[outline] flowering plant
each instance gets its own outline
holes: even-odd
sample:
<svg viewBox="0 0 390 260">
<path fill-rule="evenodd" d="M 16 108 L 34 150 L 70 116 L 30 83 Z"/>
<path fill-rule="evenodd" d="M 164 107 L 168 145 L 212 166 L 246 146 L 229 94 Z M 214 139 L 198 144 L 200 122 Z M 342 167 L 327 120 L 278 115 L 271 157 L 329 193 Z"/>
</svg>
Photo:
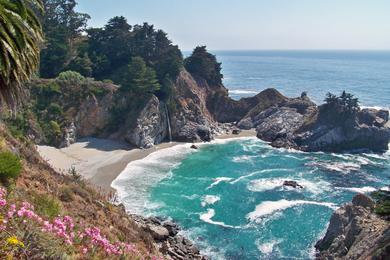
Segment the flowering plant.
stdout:
<svg viewBox="0 0 390 260">
<path fill-rule="evenodd" d="M 148 255 L 142 255 L 134 244 L 119 241 L 111 242 L 103 235 L 98 227 L 90 227 L 76 226 L 72 217 L 68 216 L 58 216 L 51 221 L 46 219 L 35 212 L 33 205 L 27 202 L 23 202 L 19 205 L 8 202 L 6 197 L 7 193 L 6 190 L 0 187 L 0 258 L 5 257 L 9 258 L 23 256 L 28 256 L 30 247 L 31 246 L 28 240 L 34 233 L 41 232 L 46 236 L 53 239 L 58 239 L 64 245 L 71 249 L 71 253 L 77 258 L 85 259 L 94 256 L 127 259 L 162 259 L 159 257 Z M 16 235 L 17 229 L 21 228 L 26 231 L 20 236 Z"/>
</svg>

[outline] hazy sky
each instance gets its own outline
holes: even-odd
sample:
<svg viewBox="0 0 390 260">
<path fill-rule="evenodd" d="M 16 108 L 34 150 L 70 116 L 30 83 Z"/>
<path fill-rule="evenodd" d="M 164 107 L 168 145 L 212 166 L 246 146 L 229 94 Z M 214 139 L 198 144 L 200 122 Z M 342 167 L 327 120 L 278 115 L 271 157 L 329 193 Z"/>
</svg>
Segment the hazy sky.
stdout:
<svg viewBox="0 0 390 260">
<path fill-rule="evenodd" d="M 148 22 L 167 32 L 171 40 L 183 50 L 189 50 L 198 45 L 206 45 L 212 50 L 255 49 L 390 49 L 390 0 L 78 0 L 78 11 L 89 13 L 92 18 L 90 22 L 90 26 L 103 26 L 109 18 L 118 15 L 126 16 L 130 24 Z"/>
</svg>

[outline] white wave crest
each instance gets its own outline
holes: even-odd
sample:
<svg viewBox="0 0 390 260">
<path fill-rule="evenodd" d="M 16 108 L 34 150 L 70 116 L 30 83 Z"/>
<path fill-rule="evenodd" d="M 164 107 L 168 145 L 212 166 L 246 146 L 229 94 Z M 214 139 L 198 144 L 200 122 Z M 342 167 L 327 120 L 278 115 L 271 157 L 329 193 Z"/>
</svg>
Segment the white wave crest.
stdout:
<svg viewBox="0 0 390 260">
<path fill-rule="evenodd" d="M 274 247 L 282 242 L 282 240 L 273 240 L 268 242 L 262 243 L 258 240 L 256 243 L 258 250 L 263 254 L 267 255 L 271 254 L 274 250 Z"/>
<path fill-rule="evenodd" d="M 373 187 L 367 186 L 365 187 L 359 187 L 361 188 L 355 187 L 339 187 L 338 189 L 344 190 L 356 193 L 368 193 L 376 191 L 377 189 Z"/>
<path fill-rule="evenodd" d="M 230 182 L 232 184 L 234 184 L 244 179 L 245 179 L 249 178 L 258 174 L 265 173 L 281 171 L 287 172 L 291 172 L 294 170 L 290 169 L 280 168 L 276 168 L 274 169 L 266 169 L 258 171 L 253 172 L 249 174 L 241 176 L 238 178 Z"/>
<path fill-rule="evenodd" d="M 241 156 L 237 156 L 232 158 L 232 162 L 238 163 L 251 161 L 255 156 L 252 156 L 245 155 Z"/>
<path fill-rule="evenodd" d="M 212 205 L 219 201 L 220 201 L 220 197 L 219 196 L 211 195 L 208 195 L 204 196 L 201 203 L 202 207 L 206 207 L 208 205 Z"/>
<path fill-rule="evenodd" d="M 229 228 L 237 228 L 237 227 L 229 225 L 227 225 L 223 222 L 213 221 L 212 219 L 215 215 L 215 210 L 213 209 L 208 209 L 206 213 L 200 215 L 200 219 L 205 222 L 210 224 L 217 225 Z"/>
<path fill-rule="evenodd" d="M 274 178 L 270 179 L 260 179 L 251 181 L 248 185 L 248 190 L 255 192 L 262 192 L 275 189 L 280 188 L 290 189 L 299 191 L 302 190 L 308 191 L 314 194 L 319 194 L 330 189 L 330 184 L 322 180 L 318 180 L 310 181 L 303 179 L 294 179 L 297 183 L 303 186 L 303 189 L 296 189 L 288 187 L 283 185 L 287 179 L 279 178 Z"/>
<path fill-rule="evenodd" d="M 142 214 L 151 206 L 147 200 L 149 188 L 155 185 L 163 179 L 168 177 L 172 174 L 171 170 L 180 164 L 180 163 L 189 153 L 196 152 L 192 149 L 190 149 L 189 143 L 168 148 L 152 153 L 143 159 L 131 162 L 113 182 L 111 186 L 116 189 L 120 200 L 125 206 L 127 211 L 133 213 Z M 152 206 L 153 209 L 156 206 Z"/>
<path fill-rule="evenodd" d="M 275 212 L 283 210 L 289 208 L 305 204 L 307 204 L 323 206 L 335 209 L 335 204 L 331 203 L 321 202 L 310 201 L 298 200 L 291 201 L 283 199 L 284 200 L 274 201 L 267 201 L 260 203 L 262 204 L 257 205 L 255 210 L 247 215 L 247 219 L 251 221 L 254 221 L 265 216 L 270 215 Z"/>
<path fill-rule="evenodd" d="M 384 191 L 388 191 L 389 189 L 389 187 L 386 187 L 386 186 L 379 189 L 374 187 L 368 186 L 364 186 L 366 187 L 339 187 L 336 189 L 344 190 L 357 193 L 370 193 L 379 190 Z"/>
<path fill-rule="evenodd" d="M 210 189 L 222 182 L 228 182 L 232 180 L 232 178 L 226 177 L 219 177 L 213 180 L 215 181 L 208 187 L 206 188 L 209 189 Z"/>
<path fill-rule="evenodd" d="M 320 168 L 335 172 L 345 173 L 349 173 L 353 171 L 357 171 L 361 169 L 361 165 L 356 163 L 348 162 L 334 162 L 318 161 L 316 162 L 312 162 L 304 164 L 308 166 L 320 167 Z"/>
</svg>

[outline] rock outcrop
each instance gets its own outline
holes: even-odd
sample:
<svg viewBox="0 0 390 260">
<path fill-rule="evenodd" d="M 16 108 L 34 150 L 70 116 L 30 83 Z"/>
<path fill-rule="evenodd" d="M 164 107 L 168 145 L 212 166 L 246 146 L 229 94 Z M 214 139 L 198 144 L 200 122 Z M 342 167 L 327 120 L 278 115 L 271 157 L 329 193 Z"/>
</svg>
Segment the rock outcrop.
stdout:
<svg viewBox="0 0 390 260">
<path fill-rule="evenodd" d="M 136 119 L 136 123 L 134 128 L 127 129 L 125 134 L 124 139 L 131 144 L 137 147 L 144 148 L 149 148 L 153 146 L 162 142 L 166 138 L 168 130 L 168 115 L 166 111 L 165 103 L 159 101 L 157 97 L 153 95 L 142 110 Z"/>
<path fill-rule="evenodd" d="M 139 227 L 151 235 L 157 245 L 159 249 L 164 255 L 167 259 L 182 260 L 205 260 L 209 258 L 201 254 L 199 248 L 191 241 L 181 235 L 180 234 L 180 227 L 176 224 L 172 222 L 155 217 L 146 218 L 141 216 L 135 215 L 131 215 L 132 219 L 135 220 Z"/>
<path fill-rule="evenodd" d="M 382 152 L 388 149 L 388 144 L 390 140 L 389 112 L 384 110 L 364 109 L 359 111 L 352 117 L 347 120 L 341 120 L 337 122 L 328 119 L 334 116 L 323 110 L 324 106 L 317 107 L 308 97 L 304 96 L 299 98 L 289 99 L 264 110 L 255 116 L 244 118 L 238 125 L 244 128 L 248 126 L 252 126 L 256 127 L 257 135 L 260 139 L 270 142 L 272 146 L 277 147 L 293 148 L 305 151 L 320 151 L 339 152 L 347 150 L 369 150 L 377 152 Z"/>
<path fill-rule="evenodd" d="M 390 223 L 387 221 L 377 216 L 373 213 L 374 203 L 370 198 L 362 194 L 355 196 L 352 202 L 345 205 L 338 209 L 332 216 L 325 236 L 315 246 L 318 251 L 316 258 L 320 260 L 335 259 L 351 260 L 366 259 L 389 259 L 390 253 Z"/>
</svg>

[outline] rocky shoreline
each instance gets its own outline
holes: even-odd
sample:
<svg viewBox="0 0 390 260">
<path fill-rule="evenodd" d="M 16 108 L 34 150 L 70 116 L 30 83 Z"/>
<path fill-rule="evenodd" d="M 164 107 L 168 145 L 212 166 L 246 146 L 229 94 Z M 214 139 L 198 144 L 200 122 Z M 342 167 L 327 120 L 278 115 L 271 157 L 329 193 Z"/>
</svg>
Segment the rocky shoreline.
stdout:
<svg viewBox="0 0 390 260">
<path fill-rule="evenodd" d="M 330 223 L 325 236 L 321 240 L 317 242 L 315 246 L 318 251 L 316 258 L 317 260 L 340 259 L 349 260 L 368 259 L 385 260 L 390 254 L 390 222 L 378 216 L 373 212 L 375 204 L 367 195 L 359 194 L 353 198 L 352 202 L 344 205 L 335 211 L 331 218 Z"/>
<path fill-rule="evenodd" d="M 198 247 L 191 241 L 180 234 L 181 228 L 176 223 L 157 217 L 150 217 L 146 218 L 139 215 L 134 215 L 130 215 L 130 216 L 140 228 L 151 235 L 155 242 L 158 248 L 162 254 L 170 259 L 179 260 L 189 259 L 200 260 L 208 260 L 207 256 L 202 255 Z"/>
</svg>

